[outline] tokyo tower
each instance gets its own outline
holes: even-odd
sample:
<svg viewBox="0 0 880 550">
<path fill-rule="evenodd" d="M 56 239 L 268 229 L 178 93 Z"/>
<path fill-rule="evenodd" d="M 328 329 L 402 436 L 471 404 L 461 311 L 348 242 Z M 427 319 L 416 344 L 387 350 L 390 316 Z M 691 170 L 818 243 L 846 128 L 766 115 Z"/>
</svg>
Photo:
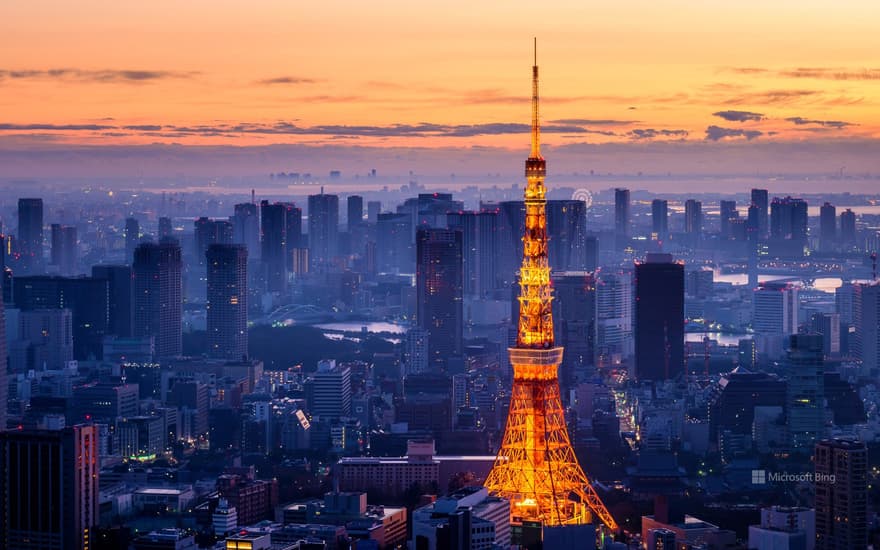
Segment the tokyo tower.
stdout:
<svg viewBox="0 0 880 550">
<path fill-rule="evenodd" d="M 579 464 L 571 445 L 565 421 L 558 378 L 558 368 L 563 356 L 563 348 L 555 345 L 552 314 L 552 296 L 548 258 L 545 188 L 546 162 L 540 154 L 538 96 L 538 68 L 536 56 L 532 76 L 532 106 L 531 153 L 525 164 L 525 230 L 523 240 L 523 258 L 520 274 L 520 307 L 516 347 L 508 349 L 514 376 L 509 412 L 501 447 L 485 484 L 492 494 L 506 498 L 511 502 L 511 521 L 539 521 L 549 526 L 591 523 L 593 514 L 613 532 L 618 526 L 598 496 Z"/>
</svg>

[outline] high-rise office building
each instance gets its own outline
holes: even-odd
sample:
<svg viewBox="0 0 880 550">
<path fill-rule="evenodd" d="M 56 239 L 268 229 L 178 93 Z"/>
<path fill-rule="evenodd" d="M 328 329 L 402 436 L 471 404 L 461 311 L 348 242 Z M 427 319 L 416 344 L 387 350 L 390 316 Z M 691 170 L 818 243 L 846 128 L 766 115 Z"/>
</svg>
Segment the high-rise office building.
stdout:
<svg viewBox="0 0 880 550">
<path fill-rule="evenodd" d="M 136 249 L 132 268 L 134 285 L 133 337 L 154 337 L 156 354 L 160 357 L 171 357 L 180 355 L 182 351 L 182 282 L 181 275 L 182 267 L 180 246 L 174 241 L 169 239 L 158 243 L 142 243 Z"/>
<path fill-rule="evenodd" d="M 666 241 L 668 237 L 668 204 L 667 200 L 657 199 L 652 200 L 652 240 Z"/>
<path fill-rule="evenodd" d="M 868 455 L 866 445 L 860 441 L 841 439 L 823 440 L 816 445 L 814 457 L 815 475 L 815 520 L 816 550 L 863 550 L 867 549 L 868 531 Z"/>
<path fill-rule="evenodd" d="M 581 271 L 586 269 L 586 259 L 584 245 L 587 231 L 586 224 L 586 204 L 580 200 L 548 200 L 546 204 L 547 232 L 549 238 L 548 252 L 551 270 L 556 271 Z"/>
<path fill-rule="evenodd" d="M 428 333 L 429 364 L 443 368 L 451 357 L 460 356 L 462 352 L 463 322 L 463 284 L 462 235 L 461 231 L 441 229 L 419 229 L 417 233 L 416 288 L 417 311 L 416 318 L 417 325 Z"/>
<path fill-rule="evenodd" d="M 85 421 L 89 420 L 101 423 L 113 424 L 118 418 L 138 415 L 139 406 L 139 387 L 133 384 L 127 384 L 108 382 L 99 382 L 73 388 L 72 415 L 76 421 Z"/>
<path fill-rule="evenodd" d="M 555 337 L 564 350 L 563 359 L 559 373 L 560 383 L 563 389 L 571 388 L 575 381 L 575 371 L 594 364 L 596 332 L 596 280 L 591 272 L 559 272 L 552 275 L 554 291 L 554 305 L 553 312 Z"/>
<path fill-rule="evenodd" d="M 376 223 L 376 266 L 379 272 L 392 273 L 412 273 L 415 265 L 412 242 L 412 221 L 410 216 L 400 213 L 380 213 Z"/>
<path fill-rule="evenodd" d="M 770 207 L 770 234 L 772 239 L 805 242 L 807 237 L 808 217 L 808 206 L 806 201 L 788 196 L 784 198 L 774 198 Z"/>
<path fill-rule="evenodd" d="M 50 228 L 51 234 L 51 245 L 49 266 L 58 266 L 60 262 L 60 258 L 62 245 L 61 224 L 53 223 Z"/>
<path fill-rule="evenodd" d="M 363 223 L 364 205 L 363 197 L 358 195 L 352 195 L 347 198 L 347 227 L 350 234 L 356 228 Z"/>
<path fill-rule="evenodd" d="M 57 224 L 51 224 L 51 247 L 50 264 L 58 267 L 59 274 L 66 276 L 70 276 L 76 274 L 77 266 L 77 231 L 76 227 Z"/>
<path fill-rule="evenodd" d="M 848 208 L 840 214 L 840 244 L 846 247 L 851 247 L 857 244 L 856 233 L 856 215 L 852 210 Z"/>
<path fill-rule="evenodd" d="M 207 328 L 208 354 L 212 357 L 239 360 L 248 355 L 247 310 L 247 249 L 242 245 L 230 245 L 216 244 L 209 247 L 207 253 Z"/>
<path fill-rule="evenodd" d="M 609 270 L 601 270 L 599 274 L 599 279 L 597 283 L 597 358 L 603 364 L 609 364 L 616 363 L 632 355 L 633 351 L 633 291 L 632 278 L 630 272 L 613 272 Z"/>
<path fill-rule="evenodd" d="M 646 262 L 637 264 L 635 269 L 635 377 L 639 380 L 659 381 L 673 379 L 684 372 L 684 264 L 674 262 L 670 254 L 648 254 Z"/>
<path fill-rule="evenodd" d="M 853 324 L 855 328 L 855 336 L 853 344 L 854 355 L 862 361 L 862 372 L 867 376 L 875 376 L 880 370 L 880 282 L 853 285 Z"/>
<path fill-rule="evenodd" d="M 318 195 L 309 195 L 308 200 L 308 222 L 309 254 L 312 267 L 326 268 L 337 254 L 338 248 L 339 206 L 338 196 L 322 193 Z"/>
<path fill-rule="evenodd" d="M 464 294 L 470 296 L 484 296 L 499 286 L 496 280 L 496 260 L 499 250 L 499 217 L 497 209 L 477 212 L 470 211 L 454 212 L 447 214 L 447 223 L 449 228 L 462 231 L 462 238 L 464 281 Z"/>
<path fill-rule="evenodd" d="M 301 250 L 305 248 L 302 227 L 302 209 L 298 207 L 293 203 L 282 203 L 286 209 L 285 216 L 285 254 L 286 268 L 288 273 L 295 273 L 294 266 L 294 256 Z"/>
<path fill-rule="evenodd" d="M 92 267 L 92 278 L 106 280 L 108 284 L 109 308 L 109 321 L 107 333 L 122 337 L 128 337 L 132 335 L 134 293 L 132 269 L 129 265 L 97 265 Z"/>
<path fill-rule="evenodd" d="M 91 277 L 76 277 L 32 276 L 32 277 L 14 277 L 14 298 L 15 307 L 23 311 L 42 309 L 70 309 L 72 313 L 74 353 L 74 359 L 80 360 L 99 359 L 103 358 L 103 339 L 108 333 L 108 327 L 111 317 L 108 281 Z"/>
<path fill-rule="evenodd" d="M 841 350 L 841 315 L 838 313 L 814 313 L 811 319 L 811 331 L 821 335 L 823 341 L 822 345 L 825 358 L 836 358 L 840 356 Z"/>
<path fill-rule="evenodd" d="M 799 306 L 798 289 L 786 283 L 771 282 L 763 282 L 753 291 L 752 302 L 753 307 L 752 326 L 755 332 L 759 334 L 769 334 L 790 335 L 798 333 L 799 320 L 798 315 Z"/>
<path fill-rule="evenodd" d="M 124 232 L 125 244 L 125 263 L 129 264 L 133 261 L 134 251 L 140 240 L 140 229 L 139 222 L 136 218 L 130 217 L 125 220 Z"/>
<path fill-rule="evenodd" d="M 226 220 L 216 220 L 205 217 L 201 217 L 195 220 L 194 225 L 195 251 L 194 251 L 196 263 L 201 266 L 206 265 L 206 253 L 209 247 L 214 244 L 231 244 L 233 239 L 233 226 L 231 222 Z"/>
<path fill-rule="evenodd" d="M 7 414 L 8 394 L 8 382 L 7 377 L 8 367 L 7 362 L 8 352 L 6 336 L 6 320 L 4 300 L 0 300 L 0 403 L 5 405 L 0 408 L 0 432 L 5 431 L 7 427 Z"/>
<path fill-rule="evenodd" d="M 263 273 L 266 289 L 271 292 L 285 292 L 287 283 L 286 254 L 287 207 L 279 203 L 271 204 L 266 200 L 262 200 L 261 205 L 261 259 L 263 267 Z"/>
<path fill-rule="evenodd" d="M 17 337 L 9 351 L 10 364 L 16 373 L 23 373 L 33 370 L 37 371 L 63 369 L 73 358 L 73 344 L 72 317 L 70 309 L 37 309 L 21 311 L 18 317 L 18 326 Z"/>
<path fill-rule="evenodd" d="M 39 198 L 19 198 L 18 203 L 18 232 L 16 241 L 20 257 L 17 273 L 22 275 L 37 274 L 43 272 L 43 201 Z"/>
<path fill-rule="evenodd" d="M 615 234 L 619 245 L 628 241 L 630 232 L 630 193 L 629 189 L 621 188 L 616 188 L 614 194 L 615 199 L 614 208 Z"/>
<path fill-rule="evenodd" d="M 819 246 L 821 250 L 826 251 L 834 250 L 837 240 L 836 215 L 836 209 L 830 202 L 825 202 L 820 209 L 820 225 Z"/>
<path fill-rule="evenodd" d="M 757 234 L 759 240 L 766 238 L 769 230 L 769 195 L 767 189 L 751 189 L 751 206 L 756 208 L 755 215 Z"/>
<path fill-rule="evenodd" d="M 822 336 L 817 334 L 796 334 L 791 336 L 786 365 L 788 382 L 787 387 L 786 411 L 788 416 L 787 423 L 792 452 L 811 454 L 817 441 L 823 437 L 825 421 L 824 386 L 824 360 Z"/>
<path fill-rule="evenodd" d="M 158 221 L 158 240 L 161 240 L 165 238 L 169 238 L 173 237 L 173 228 L 171 218 L 167 217 L 160 217 Z"/>
<path fill-rule="evenodd" d="M 732 226 L 731 222 L 739 218 L 736 206 L 736 201 L 732 200 L 721 200 L 719 204 L 720 208 L 720 234 L 723 239 L 729 239 L 733 238 Z"/>
<path fill-rule="evenodd" d="M 552 271 L 582 271 L 587 269 L 588 263 L 586 216 L 586 206 L 583 201 L 569 200 L 547 200 L 546 205 L 546 221 L 549 240 L 548 247 L 548 254 Z M 503 201 L 491 209 L 498 212 L 498 225 L 499 253 L 496 260 L 497 265 L 496 269 L 499 287 L 506 288 L 512 285 L 522 248 L 522 234 L 525 228 L 526 208 L 524 201 Z"/>
<path fill-rule="evenodd" d="M 376 223 L 378 216 L 381 212 L 381 201 L 367 201 L 367 221 L 370 223 Z"/>
<path fill-rule="evenodd" d="M 4 525 L 0 532 L 0 547 L 4 550 L 86 550 L 93 547 L 95 528 L 99 522 L 98 496 L 99 472 L 98 429 L 90 425 L 77 425 L 56 431 L 41 431 L 19 430 L 0 433 L 0 519 Z"/>
<path fill-rule="evenodd" d="M 685 223 L 684 230 L 691 242 L 692 246 L 699 242 L 702 236 L 703 222 L 702 206 L 701 202 L 693 199 L 688 199 L 685 204 Z"/>
<path fill-rule="evenodd" d="M 308 383 L 306 391 L 309 403 L 309 412 L 315 416 L 319 416 L 323 419 L 333 420 L 350 415 L 352 394 L 351 383 L 351 368 L 346 365 L 337 365 L 335 360 L 323 360 L 318 362 L 318 367 Z"/>
<path fill-rule="evenodd" d="M 233 244 L 243 244 L 247 249 L 248 257 L 252 260 L 260 258 L 260 227 L 258 207 L 255 203 L 242 203 L 234 205 L 234 213 L 232 217 L 233 231 Z"/>
</svg>

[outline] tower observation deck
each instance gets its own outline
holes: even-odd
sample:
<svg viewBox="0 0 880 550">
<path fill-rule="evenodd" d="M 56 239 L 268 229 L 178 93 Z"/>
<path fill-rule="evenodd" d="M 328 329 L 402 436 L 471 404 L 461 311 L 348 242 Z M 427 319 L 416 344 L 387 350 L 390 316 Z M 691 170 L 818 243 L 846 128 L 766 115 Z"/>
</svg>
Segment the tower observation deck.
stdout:
<svg viewBox="0 0 880 550">
<path fill-rule="evenodd" d="M 563 357 L 563 348 L 555 345 L 552 314 L 552 294 L 548 256 L 545 187 L 546 163 L 540 152 L 540 135 L 537 58 L 532 73 L 531 153 L 525 164 L 526 186 L 524 196 L 526 213 L 522 265 L 520 271 L 520 308 L 516 346 L 508 350 L 514 376 L 509 412 L 501 447 L 485 484 L 492 494 L 506 498 L 511 502 L 511 521 L 539 521 L 549 526 L 591 523 L 595 517 L 614 532 L 618 527 L 579 465 L 571 445 L 565 421 L 558 378 L 558 367 Z"/>
</svg>

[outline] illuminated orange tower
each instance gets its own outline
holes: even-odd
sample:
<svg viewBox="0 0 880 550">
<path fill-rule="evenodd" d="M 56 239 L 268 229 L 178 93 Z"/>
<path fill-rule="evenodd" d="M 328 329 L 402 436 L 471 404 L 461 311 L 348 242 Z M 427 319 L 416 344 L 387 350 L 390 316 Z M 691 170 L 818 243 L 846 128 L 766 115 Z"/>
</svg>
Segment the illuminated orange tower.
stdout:
<svg viewBox="0 0 880 550">
<path fill-rule="evenodd" d="M 546 229 L 545 186 L 546 163 L 539 151 L 538 70 L 536 55 L 532 83 L 532 108 L 531 153 L 525 164 L 526 175 L 524 252 L 520 276 L 520 308 L 516 346 L 508 350 L 514 376 L 509 412 L 501 448 L 485 484 L 491 493 L 510 500 L 512 521 L 540 521 L 545 525 L 556 525 L 590 523 L 593 515 L 615 532 L 617 525 L 594 490 L 578 462 L 571 445 L 565 421 L 558 378 L 558 368 L 563 356 L 563 348 L 555 345 L 552 315 L 552 298 Z"/>
</svg>

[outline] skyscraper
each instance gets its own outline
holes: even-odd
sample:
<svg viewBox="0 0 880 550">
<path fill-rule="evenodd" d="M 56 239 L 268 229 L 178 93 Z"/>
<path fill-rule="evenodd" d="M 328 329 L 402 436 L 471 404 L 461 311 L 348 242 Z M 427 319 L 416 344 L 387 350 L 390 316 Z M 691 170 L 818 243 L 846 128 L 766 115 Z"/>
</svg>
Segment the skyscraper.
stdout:
<svg viewBox="0 0 880 550">
<path fill-rule="evenodd" d="M 614 363 L 630 356 L 633 352 L 633 289 L 631 273 L 627 272 L 616 273 L 609 270 L 601 270 L 597 284 L 597 358 L 603 363 Z"/>
<path fill-rule="evenodd" d="M 751 206 L 756 207 L 756 213 L 755 217 L 758 236 L 759 240 L 766 238 L 769 230 L 768 216 L 769 212 L 769 195 L 767 189 L 751 189 Z"/>
<path fill-rule="evenodd" d="M 43 269 L 43 201 L 39 198 L 19 198 L 18 203 L 18 224 L 17 245 L 20 256 L 18 274 L 24 275 L 41 273 Z"/>
<path fill-rule="evenodd" d="M 195 259 L 199 266 L 204 266 L 206 263 L 206 254 L 209 247 L 214 244 L 231 244 L 233 240 L 233 226 L 231 222 L 226 220 L 216 220 L 205 217 L 201 217 L 194 221 L 195 252 Z"/>
<path fill-rule="evenodd" d="M 60 262 L 61 246 L 62 248 L 61 224 L 53 223 L 50 228 L 51 234 L 51 242 L 50 259 L 49 264 L 53 266 L 58 266 Z"/>
<path fill-rule="evenodd" d="M 6 337 L 6 320 L 4 300 L 0 299 L 0 403 L 5 405 L 0 407 L 0 432 L 5 431 L 7 426 L 8 385 L 7 375 L 8 367 L 7 363 L 8 351 Z"/>
<path fill-rule="evenodd" d="M 10 364 L 15 372 L 20 373 L 32 370 L 59 370 L 67 367 L 68 362 L 73 359 L 72 315 L 70 309 L 39 309 L 19 312 L 18 318 L 18 332 L 10 353 Z"/>
<path fill-rule="evenodd" d="M 233 226 L 233 243 L 244 245 L 247 249 L 248 257 L 253 260 L 260 258 L 260 228 L 258 207 L 254 202 L 235 204 L 232 220 Z"/>
<path fill-rule="evenodd" d="M 685 232 L 690 240 L 692 246 L 696 246 L 701 238 L 703 226 L 702 203 L 693 199 L 688 199 L 685 204 Z"/>
<path fill-rule="evenodd" d="M 630 193 L 629 189 L 621 188 L 616 188 L 614 196 L 615 198 L 614 212 L 615 220 L 615 232 L 618 244 L 619 245 L 628 241 L 630 228 Z"/>
<path fill-rule="evenodd" d="M 134 297 L 132 269 L 129 265 L 97 265 L 92 267 L 92 278 L 101 279 L 108 281 L 109 309 L 109 322 L 107 333 L 122 337 L 128 337 L 132 336 L 133 310 L 133 301 Z"/>
<path fill-rule="evenodd" d="M 56 431 L 12 431 L 0 433 L 0 520 L 3 524 L 0 534 L 0 547 L 4 550 L 85 550 L 92 547 L 94 540 L 94 530 L 99 522 L 98 497 L 98 435 L 96 426 L 77 425 Z"/>
<path fill-rule="evenodd" d="M 302 230 L 302 209 L 298 207 L 293 203 L 282 203 L 286 209 L 285 214 L 285 254 L 286 268 L 289 273 L 294 273 L 293 265 L 294 261 L 294 256 L 299 249 L 305 248 Z"/>
<path fill-rule="evenodd" d="M 596 282 L 592 273 L 584 272 L 559 272 L 552 275 L 554 290 L 554 327 L 556 339 L 564 349 L 563 360 L 560 370 L 560 383 L 564 391 L 573 386 L 575 379 L 575 371 L 594 364 L 596 332 Z"/>
<path fill-rule="evenodd" d="M 51 257 L 50 264 L 58 267 L 58 271 L 60 275 L 70 276 L 75 274 L 77 265 L 77 232 L 76 227 L 57 224 L 51 224 Z"/>
<path fill-rule="evenodd" d="M 451 357 L 460 356 L 462 352 L 463 322 L 463 280 L 462 231 L 441 229 L 419 229 L 417 233 L 416 288 L 417 311 L 416 318 L 417 325 L 428 333 L 428 348 L 429 364 L 443 369 Z"/>
<path fill-rule="evenodd" d="M 854 293 L 853 298 L 853 323 L 855 327 L 855 336 L 853 344 L 854 353 L 862 362 L 862 372 L 867 376 L 876 376 L 880 369 L 880 283 L 857 284 L 853 286 Z"/>
<path fill-rule="evenodd" d="M 209 247 L 207 253 L 207 326 L 208 354 L 212 357 L 236 360 L 240 360 L 248 354 L 247 311 L 247 249 L 242 245 L 230 245 L 216 244 Z"/>
<path fill-rule="evenodd" d="M 307 385 L 306 391 L 309 403 L 309 412 L 313 415 L 319 416 L 323 419 L 336 420 L 351 414 L 351 400 L 352 396 L 351 379 L 351 368 L 346 365 L 337 365 L 335 360 L 323 360 L 318 362 L 318 368 Z"/>
<path fill-rule="evenodd" d="M 367 201 L 367 221 L 375 224 L 381 211 L 381 201 Z"/>
<path fill-rule="evenodd" d="M 868 453 L 864 442 L 844 439 L 823 440 L 816 445 L 814 458 L 815 472 L 815 508 L 816 550 L 863 550 L 867 549 L 868 529 L 867 501 L 868 497 Z"/>
<path fill-rule="evenodd" d="M 15 277 L 14 282 L 15 291 L 14 296 L 15 307 L 24 311 L 43 309 L 70 309 L 72 313 L 74 353 L 74 359 L 80 360 L 99 359 L 103 357 L 103 340 L 108 332 L 108 324 L 111 317 L 108 286 L 108 281 L 89 277 L 76 277 L 72 278 L 48 276 L 33 276 L 31 277 Z"/>
<path fill-rule="evenodd" d="M 657 199 L 652 200 L 652 239 L 661 241 L 665 241 L 668 237 L 668 204 L 667 200 Z"/>
<path fill-rule="evenodd" d="M 464 279 L 464 295 L 482 297 L 497 287 L 496 274 L 496 261 L 498 254 L 499 238 L 497 209 L 477 212 L 470 211 L 450 212 L 447 216 L 447 222 L 450 229 L 456 229 L 462 231 L 462 239 Z"/>
<path fill-rule="evenodd" d="M 136 247 L 133 266 L 134 295 L 133 332 L 135 337 L 154 336 L 156 354 L 160 357 L 171 357 L 180 355 L 182 351 L 182 283 L 181 274 L 182 268 L 180 247 L 175 241 L 168 239 L 158 243 L 143 243 Z"/>
<path fill-rule="evenodd" d="M 635 377 L 639 380 L 661 381 L 675 378 L 684 372 L 684 264 L 674 262 L 670 254 L 648 254 L 647 261 L 635 265 Z"/>
<path fill-rule="evenodd" d="M 548 248 L 548 255 L 552 271 L 580 271 L 585 269 L 586 259 L 584 244 L 586 237 L 586 204 L 580 200 L 548 200 L 546 203 L 547 231 L 549 239 Z"/>
<path fill-rule="evenodd" d="M 805 200 L 789 197 L 782 198 L 774 198 L 771 204 L 770 235 L 772 239 L 796 241 L 803 244 L 807 239 L 808 206 Z"/>
<path fill-rule="evenodd" d="M 356 229 L 363 222 L 364 204 L 363 197 L 358 195 L 352 195 L 347 198 L 347 226 L 349 233 Z"/>
<path fill-rule="evenodd" d="M 791 444 L 791 452 L 811 454 L 817 441 L 823 437 L 825 420 L 824 363 L 822 336 L 817 334 L 796 334 L 791 336 L 786 366 L 788 378 L 786 408 L 788 417 L 787 423 Z"/>
<path fill-rule="evenodd" d="M 825 202 L 820 209 L 820 233 L 819 246 L 821 250 L 826 251 L 834 250 L 837 240 L 836 215 L 836 209 L 830 202 Z"/>
<path fill-rule="evenodd" d="M 840 214 L 840 244 L 846 247 L 853 247 L 856 243 L 856 217 L 854 212 L 849 208 Z"/>
<path fill-rule="evenodd" d="M 316 195 L 309 195 L 308 200 L 308 218 L 309 250 L 310 260 L 313 267 L 326 268 L 337 254 L 338 246 L 339 204 L 337 195 L 322 194 Z"/>
<path fill-rule="evenodd" d="M 792 285 L 770 281 L 762 283 L 753 292 L 752 303 L 753 307 L 752 326 L 755 332 L 759 334 L 768 334 L 791 335 L 797 333 L 799 324 L 798 313 L 799 308 L 798 295 L 798 289 Z"/>
<path fill-rule="evenodd" d="M 517 522 L 537 522 L 548 526 L 591 523 L 593 514 L 612 531 L 618 528 L 581 468 L 570 442 L 561 400 L 557 371 L 563 355 L 563 349 L 555 345 L 546 224 L 545 185 L 546 163 L 540 152 L 538 98 L 538 68 L 536 62 L 533 69 L 531 153 L 525 164 L 526 186 L 524 194 L 526 210 L 522 265 L 520 271 L 520 304 L 515 347 L 508 348 L 514 374 L 509 411 L 501 447 L 485 485 L 493 495 L 510 500 L 511 519 Z"/>
<path fill-rule="evenodd" d="M 161 240 L 165 238 L 169 238 L 173 237 L 173 230 L 171 218 L 167 217 L 160 217 L 158 221 L 158 240 Z"/>
<path fill-rule="evenodd" d="M 377 266 L 378 271 L 389 273 L 412 273 L 415 266 L 411 236 L 413 231 L 411 218 L 405 214 L 399 213 L 380 213 L 376 222 Z"/>
<path fill-rule="evenodd" d="M 722 239 L 731 239 L 733 236 L 731 226 L 731 221 L 738 218 L 738 213 L 736 207 L 736 202 L 733 200 L 721 200 L 719 204 L 720 208 L 720 232 Z"/>
<path fill-rule="evenodd" d="M 125 244 L 125 263 L 129 264 L 133 261 L 134 251 L 138 244 L 140 239 L 140 231 L 139 222 L 136 218 L 130 217 L 125 220 L 124 232 Z"/>
<path fill-rule="evenodd" d="M 261 203 L 261 259 L 263 266 L 266 290 L 272 292 L 285 292 L 287 283 L 286 254 L 287 209 L 282 203 L 271 204 L 264 199 Z"/>
</svg>

